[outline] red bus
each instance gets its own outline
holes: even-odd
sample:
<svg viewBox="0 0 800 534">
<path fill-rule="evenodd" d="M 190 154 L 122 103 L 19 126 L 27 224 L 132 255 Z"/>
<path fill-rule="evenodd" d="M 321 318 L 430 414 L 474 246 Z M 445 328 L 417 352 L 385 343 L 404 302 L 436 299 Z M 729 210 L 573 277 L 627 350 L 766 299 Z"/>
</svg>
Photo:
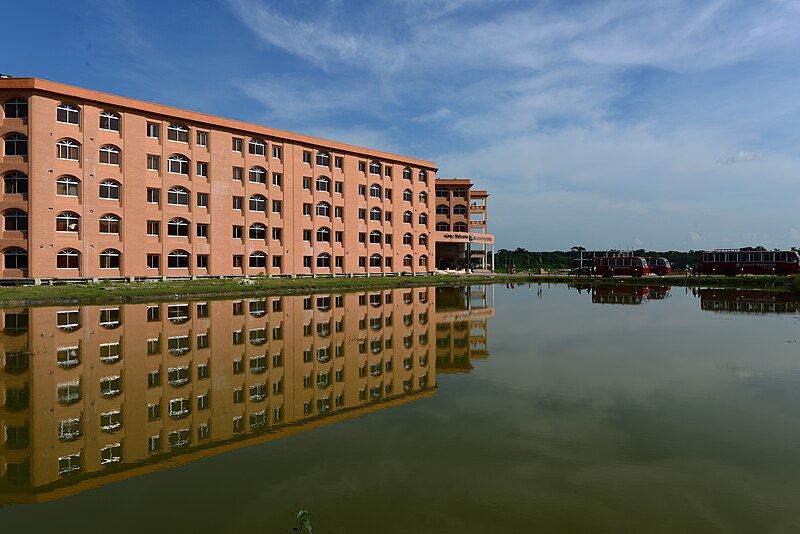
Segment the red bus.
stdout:
<svg viewBox="0 0 800 534">
<path fill-rule="evenodd" d="M 719 249 L 712 251 L 702 252 L 700 259 L 700 274 L 735 276 L 739 274 L 772 275 L 800 274 L 800 256 L 797 251 L 758 251 L 750 249 Z"/>
<path fill-rule="evenodd" d="M 663 276 L 672 272 L 672 267 L 668 259 L 661 257 L 651 257 L 647 259 L 648 267 L 651 273 L 657 274 L 659 276 Z"/>
<path fill-rule="evenodd" d="M 631 256 L 603 256 L 601 257 L 594 257 L 592 270 L 593 274 L 604 277 L 621 276 L 630 276 L 639 277 L 649 274 L 649 270 L 646 258 Z"/>
</svg>

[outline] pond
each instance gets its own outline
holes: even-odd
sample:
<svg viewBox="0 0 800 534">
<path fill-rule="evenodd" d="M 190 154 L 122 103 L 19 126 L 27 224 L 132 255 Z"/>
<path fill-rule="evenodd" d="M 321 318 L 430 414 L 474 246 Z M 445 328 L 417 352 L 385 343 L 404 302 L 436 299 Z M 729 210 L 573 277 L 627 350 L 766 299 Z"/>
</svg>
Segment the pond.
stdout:
<svg viewBox="0 0 800 534">
<path fill-rule="evenodd" d="M 535 285 L 408 289 L 221 301 L 2 309 L 0 392 L 0 523 L 7 532 L 89 532 L 107 529 L 117 532 L 286 532 L 298 525 L 293 512 L 308 509 L 316 532 L 478 532 L 800 532 L 800 316 L 793 301 L 767 292 L 653 287 Z"/>
</svg>

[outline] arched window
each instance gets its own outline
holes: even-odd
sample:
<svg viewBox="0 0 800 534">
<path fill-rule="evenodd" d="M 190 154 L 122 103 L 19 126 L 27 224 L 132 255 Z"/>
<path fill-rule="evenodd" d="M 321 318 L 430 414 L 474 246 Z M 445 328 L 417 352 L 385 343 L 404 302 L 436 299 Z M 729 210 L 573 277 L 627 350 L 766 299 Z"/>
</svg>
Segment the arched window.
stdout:
<svg viewBox="0 0 800 534">
<path fill-rule="evenodd" d="M 441 204 L 436 206 L 436 214 L 439 215 L 448 215 L 450 214 L 450 210 L 448 206 L 446 205 Z"/>
<path fill-rule="evenodd" d="M 28 138 L 24 135 L 15 133 L 6 136 L 5 140 L 4 155 L 9 156 L 28 156 Z"/>
<path fill-rule="evenodd" d="M 403 223 L 406 223 L 411 224 L 413 219 L 413 216 L 411 211 L 405 211 L 403 214 Z"/>
<path fill-rule="evenodd" d="M 189 206 L 189 192 L 187 189 L 180 187 L 173 187 L 168 190 L 168 196 L 167 200 L 169 205 L 174 205 Z"/>
<path fill-rule="evenodd" d="M 405 255 L 403 259 L 403 266 L 406 267 L 412 267 L 412 256 L 410 255 Z"/>
<path fill-rule="evenodd" d="M 25 211 L 18 209 L 10 209 L 3 214 L 4 218 L 4 230 L 9 231 L 28 231 L 28 215 Z"/>
<path fill-rule="evenodd" d="M 99 233 L 104 234 L 120 234 L 120 219 L 117 215 L 111 214 L 106 214 L 101 216 L 99 220 Z"/>
<path fill-rule="evenodd" d="M 4 113 L 6 118 L 28 118 L 28 104 L 27 100 L 20 98 L 11 98 L 4 103 Z"/>
<path fill-rule="evenodd" d="M 419 172 L 419 181 L 425 183 L 427 183 L 427 172 L 423 170 L 422 170 L 420 171 Z"/>
<path fill-rule="evenodd" d="M 28 175 L 18 172 L 11 172 L 4 177 L 4 193 L 9 194 L 28 194 Z"/>
<path fill-rule="evenodd" d="M 78 125 L 80 122 L 80 112 L 78 108 L 69 104 L 62 104 L 57 107 L 57 121 L 63 123 Z"/>
<path fill-rule="evenodd" d="M 382 211 L 380 208 L 374 207 L 370 209 L 370 220 L 373 221 L 381 221 L 381 217 Z"/>
<path fill-rule="evenodd" d="M 369 242 L 372 244 L 382 244 L 382 234 L 380 231 L 374 230 L 370 232 L 369 238 Z"/>
<path fill-rule="evenodd" d="M 101 182 L 99 186 L 99 197 L 103 199 L 118 200 L 120 199 L 120 184 L 113 180 L 106 180 Z"/>
<path fill-rule="evenodd" d="M 435 226 L 436 231 L 449 231 L 450 227 L 448 223 L 444 222 L 437 222 Z"/>
<path fill-rule="evenodd" d="M 57 268 L 62 269 L 78 269 L 80 262 L 80 253 L 74 249 L 65 249 L 57 252 Z"/>
<path fill-rule="evenodd" d="M 322 253 L 317 256 L 316 261 L 316 266 L 319 268 L 330 268 L 331 264 L 330 263 L 330 255 L 326 253 Z"/>
<path fill-rule="evenodd" d="M 189 174 L 189 161 L 186 157 L 176 154 L 172 154 L 168 159 L 168 173 L 187 175 Z"/>
<path fill-rule="evenodd" d="M 168 236 L 184 237 L 188 237 L 189 233 L 189 223 L 187 220 L 180 218 L 173 218 L 167 223 Z"/>
<path fill-rule="evenodd" d="M 254 268 L 266 268 L 267 257 L 266 254 L 260 251 L 256 251 L 249 255 L 249 267 Z"/>
<path fill-rule="evenodd" d="M 188 143 L 189 129 L 185 126 L 180 124 L 172 123 L 168 125 L 168 139 L 174 141 L 185 143 Z"/>
<path fill-rule="evenodd" d="M 116 113 L 109 111 L 104 111 L 100 113 L 99 120 L 99 128 L 103 130 L 120 131 L 120 117 Z"/>
<path fill-rule="evenodd" d="M 120 269 L 120 260 L 121 254 L 118 250 L 114 249 L 106 249 L 101 252 L 99 256 L 99 267 L 105 269 Z"/>
<path fill-rule="evenodd" d="M 419 193 L 419 199 L 421 203 L 427 206 L 428 198 L 427 192 L 423 191 Z"/>
<path fill-rule="evenodd" d="M 79 231 L 79 225 L 80 217 L 76 213 L 67 211 L 60 213 L 56 216 L 56 231 L 61 232 L 73 232 L 75 233 Z"/>
<path fill-rule="evenodd" d="M 381 186 L 377 184 L 372 184 L 370 187 L 370 197 L 377 198 L 381 198 L 381 194 L 382 190 Z"/>
<path fill-rule="evenodd" d="M 421 255 L 419 259 L 419 266 L 427 268 L 428 263 L 428 259 L 427 255 Z"/>
<path fill-rule="evenodd" d="M 405 167 L 403 170 L 403 179 L 407 180 L 411 180 L 412 178 L 412 171 L 409 167 Z"/>
<path fill-rule="evenodd" d="M 456 232 L 467 232 L 468 230 L 467 224 L 463 222 L 458 222 L 453 224 L 453 230 Z"/>
<path fill-rule="evenodd" d="M 56 194 L 62 196 L 71 196 L 75 197 L 79 196 L 79 180 L 73 176 L 65 175 L 59 177 L 56 181 Z"/>
<path fill-rule="evenodd" d="M 329 167 L 330 163 L 330 155 L 326 152 L 318 152 L 316 155 L 316 164 L 320 166 L 324 166 Z"/>
<path fill-rule="evenodd" d="M 266 198 L 261 195 L 252 195 L 249 200 L 249 207 L 250 211 L 257 212 L 266 212 Z"/>
<path fill-rule="evenodd" d="M 264 156 L 266 151 L 265 149 L 266 143 L 261 139 L 251 138 L 249 142 L 249 153 L 251 154 Z"/>
<path fill-rule="evenodd" d="M 412 241 L 413 237 L 411 233 L 405 233 L 403 236 L 403 245 L 412 245 Z"/>
<path fill-rule="evenodd" d="M 466 215 L 467 213 L 467 206 L 462 204 L 458 204 L 453 207 L 453 214 L 456 215 Z"/>
<path fill-rule="evenodd" d="M 76 161 L 80 161 L 80 144 L 76 141 L 69 139 L 62 139 L 57 142 L 57 158 L 59 159 Z"/>
<path fill-rule="evenodd" d="M 330 217 L 330 205 L 326 202 L 321 202 L 316 205 L 316 215 L 324 217 Z"/>
<path fill-rule="evenodd" d="M 330 192 L 330 179 L 325 176 L 321 176 L 316 179 L 316 190 L 323 192 Z"/>
<path fill-rule="evenodd" d="M 24 249 L 17 247 L 13 247 L 8 249 L 3 252 L 4 258 L 4 269 L 28 269 L 28 254 Z"/>
<path fill-rule="evenodd" d="M 427 234 L 420 234 L 419 237 L 419 245 L 422 246 L 427 246 Z"/>
<path fill-rule="evenodd" d="M 372 267 L 381 267 L 382 261 L 381 263 L 382 257 L 378 254 L 374 254 L 370 256 L 369 261 L 369 266 Z"/>
<path fill-rule="evenodd" d="M 380 163 L 373 161 L 369 163 L 369 170 L 370 174 L 374 174 L 379 175 L 381 174 L 381 167 Z"/>
<path fill-rule="evenodd" d="M 425 213 L 421 213 L 419 216 L 419 224 L 422 225 L 427 225 L 427 214 Z"/>
<path fill-rule="evenodd" d="M 256 166 L 249 169 L 249 181 L 253 183 L 259 183 L 266 184 L 266 179 L 267 173 L 262 167 Z"/>
<path fill-rule="evenodd" d="M 265 225 L 260 223 L 255 223 L 250 226 L 248 234 L 250 239 L 255 240 L 266 240 L 266 231 L 267 229 Z"/>
<path fill-rule="evenodd" d="M 330 236 L 331 230 L 325 227 L 320 227 L 316 232 L 316 240 L 319 242 L 325 242 L 330 243 Z"/>
<path fill-rule="evenodd" d="M 179 249 L 171 251 L 168 255 L 168 268 L 176 268 L 187 269 L 189 266 L 189 260 L 190 256 L 188 252 Z"/>
<path fill-rule="evenodd" d="M 409 189 L 405 189 L 403 193 L 403 201 L 410 202 L 412 201 L 413 194 L 411 190 Z"/>
</svg>

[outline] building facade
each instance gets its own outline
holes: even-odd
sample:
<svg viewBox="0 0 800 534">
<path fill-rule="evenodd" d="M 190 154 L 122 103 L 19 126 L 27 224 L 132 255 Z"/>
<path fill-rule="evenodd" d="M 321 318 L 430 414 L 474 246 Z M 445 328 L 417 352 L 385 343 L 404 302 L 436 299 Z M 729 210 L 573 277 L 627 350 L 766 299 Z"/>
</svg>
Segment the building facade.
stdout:
<svg viewBox="0 0 800 534">
<path fill-rule="evenodd" d="M 458 270 L 479 268 L 484 269 L 490 268 L 494 270 L 493 250 L 495 237 L 487 232 L 487 204 L 489 193 L 484 190 L 472 190 L 474 184 L 469 179 L 457 178 L 437 178 L 435 182 L 435 196 L 434 205 L 435 221 L 434 232 L 436 264 L 438 269 L 453 269 Z"/>
<path fill-rule="evenodd" d="M 4 182 L 0 202 L 2 225 L 0 278 L 88 278 L 250 275 L 299 275 L 429 273 L 435 269 L 433 190 L 437 170 L 434 163 L 32 78 L 0 78 L 0 176 Z"/>
</svg>

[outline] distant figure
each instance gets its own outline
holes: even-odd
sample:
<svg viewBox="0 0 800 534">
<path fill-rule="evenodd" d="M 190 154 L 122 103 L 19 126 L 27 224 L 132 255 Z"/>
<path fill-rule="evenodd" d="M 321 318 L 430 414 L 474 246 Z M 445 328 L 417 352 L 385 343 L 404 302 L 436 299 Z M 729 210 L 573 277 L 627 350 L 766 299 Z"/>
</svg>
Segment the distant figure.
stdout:
<svg viewBox="0 0 800 534">
<path fill-rule="evenodd" d="M 516 274 L 516 268 L 515 264 L 513 264 L 511 265 L 510 274 Z"/>
</svg>

